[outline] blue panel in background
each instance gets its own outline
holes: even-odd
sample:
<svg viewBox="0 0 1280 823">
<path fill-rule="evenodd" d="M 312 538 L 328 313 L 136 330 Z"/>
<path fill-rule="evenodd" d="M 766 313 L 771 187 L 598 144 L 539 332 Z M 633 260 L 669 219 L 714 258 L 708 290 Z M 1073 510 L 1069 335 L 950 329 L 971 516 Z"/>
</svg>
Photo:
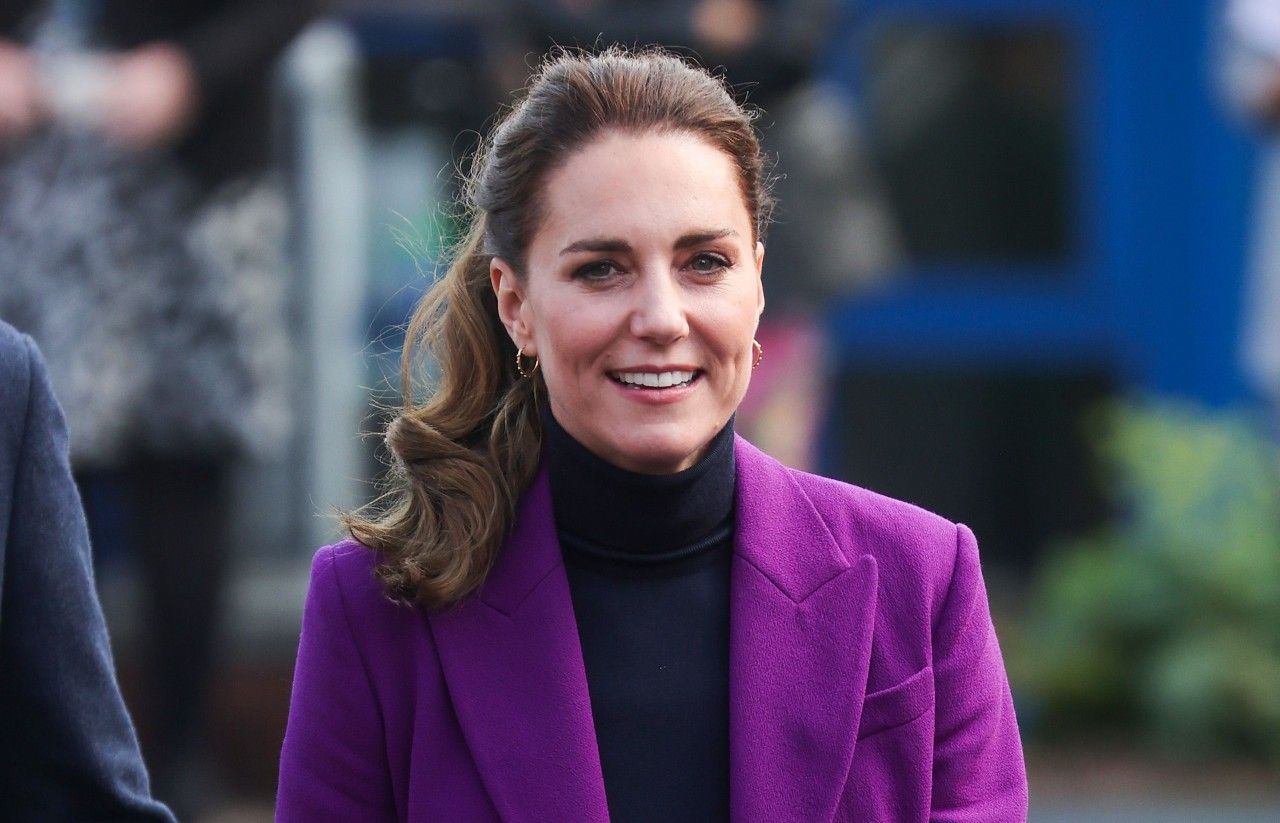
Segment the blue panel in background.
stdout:
<svg viewBox="0 0 1280 823">
<path fill-rule="evenodd" d="M 419 13 L 411 14 L 399 14 L 388 12 L 347 13 L 342 19 L 359 42 L 366 59 L 383 59 L 396 57 L 474 59 L 481 53 L 484 32 L 473 19 Z"/>
<path fill-rule="evenodd" d="M 1014 261 L 951 262 L 940 275 L 938 266 L 908 265 L 889 290 L 854 298 L 830 311 L 834 354 L 845 364 L 983 368 L 1073 368 L 1082 363 L 1104 364 L 1125 388 L 1183 395 L 1213 404 L 1236 402 L 1245 396 L 1236 356 L 1250 153 L 1246 142 L 1226 119 L 1211 80 L 1211 9 L 1193 0 L 1154 3 L 1131 0 L 869 0 L 849 5 L 823 66 L 858 102 L 867 99 L 866 56 L 875 32 L 904 21 L 996 28 L 1057 26 L 1071 41 L 1070 135 L 1075 166 L 1071 171 L 1073 245 L 1069 261 L 1050 277 Z"/>
<path fill-rule="evenodd" d="M 830 317 L 838 353 L 848 360 L 884 367 L 949 366 L 1037 369 L 1043 366 L 1076 366 L 1106 363 L 1115 355 L 1111 324 L 1089 295 L 1079 295 L 1053 289 L 1029 287 L 992 288 L 989 284 L 953 283 L 920 285 L 857 299 L 834 310 Z"/>
</svg>

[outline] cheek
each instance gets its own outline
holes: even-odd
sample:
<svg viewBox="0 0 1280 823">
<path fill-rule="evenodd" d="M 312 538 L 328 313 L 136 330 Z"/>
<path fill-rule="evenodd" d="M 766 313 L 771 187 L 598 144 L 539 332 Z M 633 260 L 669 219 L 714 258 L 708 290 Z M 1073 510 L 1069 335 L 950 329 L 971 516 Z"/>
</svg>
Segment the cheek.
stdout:
<svg viewBox="0 0 1280 823">
<path fill-rule="evenodd" d="M 728 303 L 721 303 L 706 313 L 704 326 L 707 330 L 716 348 L 726 356 L 739 357 L 744 355 L 744 351 L 749 351 L 758 323 L 758 316 L 754 299 L 748 296 Z"/>
<path fill-rule="evenodd" d="M 547 366 L 549 377 L 560 380 L 571 380 L 584 371 L 594 371 L 608 344 L 609 338 L 607 331 L 598 324 L 588 323 L 592 313 L 585 311 L 570 313 L 557 313 L 550 316 L 544 315 L 544 322 L 540 325 L 536 334 L 540 359 Z"/>
</svg>

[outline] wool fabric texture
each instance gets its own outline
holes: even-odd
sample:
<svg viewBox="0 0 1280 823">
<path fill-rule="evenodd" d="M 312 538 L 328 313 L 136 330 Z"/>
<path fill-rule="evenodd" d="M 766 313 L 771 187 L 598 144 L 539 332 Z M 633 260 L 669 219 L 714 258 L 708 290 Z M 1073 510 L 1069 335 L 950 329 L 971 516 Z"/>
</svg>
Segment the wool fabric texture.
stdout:
<svg viewBox="0 0 1280 823">
<path fill-rule="evenodd" d="M 730 812 L 732 820 L 807 823 L 815 821 L 1025 821 L 1028 788 L 1013 704 L 986 597 L 975 539 L 969 529 L 907 504 L 840 482 L 788 469 L 738 437 L 735 442 L 737 511 L 730 574 L 729 700 Z M 376 559 L 370 551 L 350 541 L 323 548 L 315 554 L 280 768 L 278 821 L 608 821 L 608 813 L 583 660 L 544 467 L 522 498 L 512 532 L 479 592 L 443 612 L 428 612 L 389 601 L 373 573 Z"/>
<path fill-rule="evenodd" d="M 170 811 L 150 796 L 148 778 L 133 726 L 118 688 L 106 624 L 95 591 L 88 533 L 70 468 L 67 430 L 42 359 L 30 338 L 0 321 L 0 765 L 0 820 L 33 821 L 127 820 L 142 823 L 174 823 Z"/>
</svg>

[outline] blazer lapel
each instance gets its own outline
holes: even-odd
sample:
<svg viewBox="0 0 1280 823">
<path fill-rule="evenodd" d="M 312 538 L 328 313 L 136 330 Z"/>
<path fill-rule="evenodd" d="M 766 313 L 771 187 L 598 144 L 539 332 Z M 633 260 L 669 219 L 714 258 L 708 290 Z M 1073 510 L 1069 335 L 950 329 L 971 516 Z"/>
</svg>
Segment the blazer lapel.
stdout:
<svg viewBox="0 0 1280 823">
<path fill-rule="evenodd" d="M 735 550 L 731 571 L 730 634 L 730 794 L 734 820 L 823 821 L 833 818 L 851 763 L 867 680 L 876 603 L 877 579 L 875 559 L 869 554 L 845 556 L 807 495 L 787 469 L 739 438 L 736 445 L 738 481 Z"/>
<path fill-rule="evenodd" d="M 454 709 L 483 780 L 502 818 L 508 821 L 609 820 L 582 656 L 566 575 L 555 530 L 548 476 L 544 466 L 521 502 L 514 528 L 481 591 L 456 607 L 429 617 Z"/>
</svg>

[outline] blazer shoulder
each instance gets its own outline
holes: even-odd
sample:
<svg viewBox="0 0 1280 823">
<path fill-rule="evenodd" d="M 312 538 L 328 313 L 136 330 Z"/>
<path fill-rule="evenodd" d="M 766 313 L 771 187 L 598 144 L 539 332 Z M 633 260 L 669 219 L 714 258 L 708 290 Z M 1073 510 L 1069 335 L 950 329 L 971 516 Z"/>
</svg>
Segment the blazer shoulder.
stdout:
<svg viewBox="0 0 1280 823">
<path fill-rule="evenodd" d="M 376 606 L 379 601 L 385 599 L 376 576 L 377 556 L 372 550 L 351 539 L 346 539 L 339 542 L 319 548 L 314 554 L 311 565 L 311 583 L 312 595 L 337 600 L 345 611 L 355 610 L 364 611 Z"/>
<path fill-rule="evenodd" d="M 7 322 L 0 320 L 0 363 L 12 353 L 20 353 L 25 359 L 28 346 L 29 336 L 19 331 Z"/>
<path fill-rule="evenodd" d="M 422 685 L 421 665 L 434 657 L 435 644 L 420 608 L 395 601 L 387 595 L 376 575 L 377 557 L 373 551 L 354 541 L 348 540 L 318 549 L 312 560 L 311 578 L 304 609 L 295 681 L 295 702 L 300 681 L 313 684 L 304 689 L 310 697 L 301 698 L 302 704 L 321 693 L 348 688 L 343 684 L 355 675 L 366 681 L 375 702 L 365 708 L 375 712 L 394 711 L 412 704 L 413 692 Z"/>
<path fill-rule="evenodd" d="M 65 431 L 60 428 L 61 418 L 44 365 L 34 340 L 0 320 L 0 516 L 9 519 L 5 504 L 15 492 L 16 472 L 21 461 L 35 459 L 49 459 L 48 455 L 31 454 L 31 443 L 40 441 L 46 429 L 55 450 L 65 446 Z M 4 543 L 4 529 L 0 526 L 0 544 Z"/>
<path fill-rule="evenodd" d="M 973 541 L 971 532 L 964 526 L 914 504 L 887 496 L 849 483 L 792 469 L 791 473 L 828 526 L 846 558 L 869 553 L 876 559 L 882 589 L 891 589 L 897 601 L 918 603 L 931 615 L 936 615 L 942 607 L 963 550 Z"/>
<path fill-rule="evenodd" d="M 24 418 L 34 376 L 44 368 L 36 352 L 34 344 L 28 336 L 19 332 L 9 324 L 0 321 L 0 385 L 6 389 L 0 393 L 0 419 L 7 420 Z"/>
<path fill-rule="evenodd" d="M 387 594 L 376 574 L 378 559 L 374 551 L 351 539 L 321 547 L 313 555 L 307 608 L 341 616 L 356 636 L 371 638 L 397 633 L 398 627 L 417 620 L 418 609 L 396 601 Z"/>
<path fill-rule="evenodd" d="M 856 538 L 857 544 L 865 551 L 888 545 L 901 550 L 913 547 L 929 551 L 941 544 L 948 545 L 951 551 L 955 550 L 957 523 L 912 503 L 887 496 L 853 484 L 831 478 L 791 469 L 792 475 L 835 534 Z"/>
</svg>

